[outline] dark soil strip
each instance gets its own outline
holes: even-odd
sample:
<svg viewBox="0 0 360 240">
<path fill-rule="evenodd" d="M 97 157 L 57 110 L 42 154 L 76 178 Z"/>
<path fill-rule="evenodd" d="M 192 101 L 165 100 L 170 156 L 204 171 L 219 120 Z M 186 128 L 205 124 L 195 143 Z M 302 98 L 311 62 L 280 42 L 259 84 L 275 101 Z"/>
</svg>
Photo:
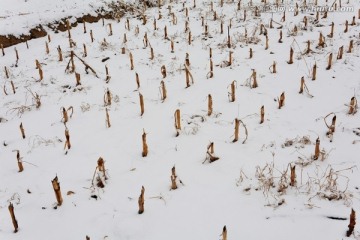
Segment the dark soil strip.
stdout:
<svg viewBox="0 0 360 240">
<path fill-rule="evenodd" d="M 4 48 L 5 48 L 34 39 L 43 37 L 47 36 L 47 32 L 45 30 L 42 26 L 42 25 L 37 26 L 37 27 L 30 30 L 29 34 L 23 35 L 22 34 L 19 38 L 13 35 L 0 35 L 0 45 L 2 44 Z M 86 22 L 91 23 L 97 22 L 103 18 L 106 19 L 114 19 L 112 12 L 107 12 L 105 13 L 100 13 L 99 12 L 97 16 L 92 16 L 88 14 L 81 17 L 77 18 L 77 21 L 71 24 L 72 27 L 75 27 L 80 23 Z M 62 32 L 66 31 L 66 18 L 65 18 L 55 22 L 46 25 L 56 33 L 60 31 Z"/>
</svg>

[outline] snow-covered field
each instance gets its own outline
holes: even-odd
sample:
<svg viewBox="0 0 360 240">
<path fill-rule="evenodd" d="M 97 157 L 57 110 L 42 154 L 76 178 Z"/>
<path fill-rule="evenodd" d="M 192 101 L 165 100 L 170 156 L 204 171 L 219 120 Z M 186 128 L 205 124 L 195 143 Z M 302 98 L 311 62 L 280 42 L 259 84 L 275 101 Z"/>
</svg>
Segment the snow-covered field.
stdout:
<svg viewBox="0 0 360 240">
<path fill-rule="evenodd" d="M 147 23 L 139 16 L 126 15 L 120 22 L 106 20 L 86 25 L 86 34 L 82 24 L 71 30 L 72 41 L 77 45 L 70 47 L 67 32 L 55 34 L 50 31 L 49 54 L 44 50 L 47 37 L 29 41 L 29 48 L 22 44 L 4 49 L 5 56 L 0 55 L 1 78 L 0 109 L 0 239 L 28 240 L 51 239 L 118 239 L 144 240 L 165 239 L 223 239 L 222 230 L 226 224 L 228 239 L 360 239 L 357 225 L 351 237 L 346 237 L 351 209 L 360 210 L 359 152 L 360 148 L 360 113 L 348 114 L 351 97 L 359 99 L 360 81 L 358 1 L 341 2 L 342 6 L 352 6 L 354 11 L 329 11 L 326 19 L 321 12 L 318 22 L 314 12 L 300 12 L 296 17 L 292 11 L 285 11 L 286 19 L 281 22 L 282 12 L 254 14 L 254 6 L 262 7 L 264 3 L 242 1 L 238 11 L 238 1 L 213 1 L 213 11 L 209 1 L 183 1 L 174 1 L 159 8 L 148 8 L 145 12 Z M 0 15 L 8 15 L 0 24 L 0 30 L 5 34 L 21 34 L 40 22 L 56 20 L 70 10 L 79 14 L 92 12 L 91 4 L 105 4 L 98 1 L 12 1 L 5 0 Z M 104 176 L 96 168 L 99 157 L 104 158 L 107 178 L 103 188 L 97 187 L 97 178 Z M 63 200 L 62 206 L 57 206 L 51 179 L 59 178 Z M 145 212 L 138 215 L 138 200 L 142 185 L 145 189 Z M 185 57 L 189 53 L 189 70 L 195 82 L 186 88 Z M 8 208 L 12 202 L 20 230 L 15 234 Z M 212 142 L 218 160 L 211 163 L 206 158 L 207 147 Z M 181 129 L 177 138 L 173 114 L 180 109 Z M 147 134 L 148 156 L 142 157 L 142 131 Z M 171 190 L 171 169 L 176 166 L 177 190 Z M 62 107 L 75 110 L 64 126 Z M 335 132 L 329 138 L 327 125 L 336 114 Z M 233 142 L 236 118 L 241 120 L 238 142 Z M 267 28 L 269 46 L 266 50 L 266 35 L 259 35 L 261 23 Z M 71 149 L 64 149 L 66 127 L 70 135 Z M 296 183 L 290 187 L 290 169 L 295 165 Z M 320 157 L 314 160 L 316 138 L 320 139 Z M 107 89 L 112 93 L 112 104 L 105 106 L 104 101 Z M 299 95 L 301 76 L 305 81 L 308 90 Z M 213 77 L 209 79 L 210 63 L 209 48 L 212 48 Z M 235 84 L 236 101 L 230 102 L 231 83 Z M 208 117 L 208 94 L 213 100 L 213 113 Z M 258 87 L 252 88 L 252 68 L 256 71 Z M 325 36 L 325 47 L 317 47 L 320 32 Z M 161 80 L 166 84 L 167 98 L 162 101 Z M 285 92 L 285 105 L 279 110 L 278 97 Z M 74 51 L 75 72 L 71 73 L 70 52 Z M 143 95 L 145 111 L 141 117 L 139 95 Z M 41 81 L 34 61 L 39 60 L 43 74 Z M 294 64 L 288 64 L 290 48 L 294 49 Z M 263 105 L 265 110 L 264 123 L 260 124 L 260 109 Z M 24 169 L 18 173 L 17 149 Z M 336 59 L 340 46 L 344 46 L 343 59 Z M 230 24 L 231 47 L 227 46 L 227 31 Z M 75 73 L 80 73 L 81 85 L 76 86 Z M 23 140 L 19 126 L 21 122 L 27 135 Z M 329 54 L 333 53 L 331 69 L 327 70 Z M 110 117 L 111 127 L 106 126 L 106 108 Z M 319 6 L 331 6 L 332 2 L 318 1 Z M 85 67 L 80 58 L 93 69 L 98 77 Z M 313 66 L 316 62 L 316 80 L 312 80 Z M 62 49 L 63 61 L 59 61 L 58 46 Z M 36 107 L 35 94 L 40 98 L 41 106 Z M 350 40 L 353 40 L 354 49 L 348 54 Z M 334 37 L 328 37 L 333 21 Z M 106 84 L 106 65 L 111 78 Z M 161 66 L 166 66 L 166 78 L 161 73 Z M 272 73 L 272 65 L 275 60 L 277 73 Z M 130 53 L 133 57 L 134 69 L 130 67 Z M 344 32 L 346 19 L 349 23 L 348 32 Z M 282 43 L 278 42 L 280 30 L 283 34 Z M 305 53 L 309 39 L 311 52 Z M 21 11 L 35 14 L 18 16 Z M 140 88 L 136 83 L 136 72 L 139 76 Z M 145 33 L 149 40 L 146 48 L 144 37 Z M 11 80 L 16 88 L 16 94 L 12 91 Z M 109 37 L 109 23 L 114 33 Z M 90 29 L 95 37 L 93 43 L 90 37 Z M 294 6 L 296 2 L 288 2 L 286 6 Z M 229 52 L 233 61 L 229 67 Z M 168 38 L 163 37 L 166 26 Z M 88 49 L 85 57 L 83 43 Z M 155 56 L 150 60 L 152 47 Z M 250 47 L 254 57 L 249 58 Z M 17 62 L 15 48 L 20 56 Z M 191 31 L 191 44 L 187 43 Z M 171 53 L 171 40 L 175 49 Z M 269 26 L 273 17 L 273 29 Z M 304 15 L 308 20 L 305 28 Z M 3 68 L 8 70 L 8 79 Z M 243 123 L 248 133 L 247 140 Z M 128 18 L 130 29 L 126 29 Z M 354 15 L 355 25 L 351 26 Z"/>
</svg>

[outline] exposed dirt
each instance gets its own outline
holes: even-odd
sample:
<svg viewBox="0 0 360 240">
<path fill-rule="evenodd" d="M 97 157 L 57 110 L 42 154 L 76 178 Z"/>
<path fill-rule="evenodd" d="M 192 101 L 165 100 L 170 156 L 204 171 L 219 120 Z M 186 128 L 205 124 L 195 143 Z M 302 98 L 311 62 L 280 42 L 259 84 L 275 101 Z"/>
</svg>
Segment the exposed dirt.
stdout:
<svg viewBox="0 0 360 240">
<path fill-rule="evenodd" d="M 2 44 L 4 48 L 5 48 L 34 39 L 42 37 L 47 36 L 47 32 L 46 31 L 43 27 L 44 26 L 40 25 L 30 30 L 29 34 L 25 34 L 20 36 L 21 37 L 17 37 L 13 35 L 0 35 L 0 45 Z M 92 23 L 97 22 L 102 19 L 114 19 L 112 12 L 108 12 L 104 13 L 100 13 L 96 16 L 92 16 L 88 14 L 81 17 L 77 18 L 75 22 L 71 24 L 71 27 L 76 27 L 79 23 L 83 23 L 84 21 L 88 23 Z M 58 21 L 48 24 L 47 27 L 51 29 L 56 33 L 65 31 L 67 30 L 66 25 L 66 21 L 67 17 Z M 71 18 L 71 16 L 68 17 Z"/>
<path fill-rule="evenodd" d="M 38 38 L 43 37 L 47 35 L 47 32 L 43 29 L 44 28 L 40 25 L 35 28 L 30 30 L 29 34 L 27 35 L 21 35 L 20 37 L 16 37 L 12 35 L 4 36 L 5 35 L 0 35 L 0 45 L 2 44 L 4 48 L 15 45 L 20 43 L 25 42 L 29 40 Z"/>
</svg>

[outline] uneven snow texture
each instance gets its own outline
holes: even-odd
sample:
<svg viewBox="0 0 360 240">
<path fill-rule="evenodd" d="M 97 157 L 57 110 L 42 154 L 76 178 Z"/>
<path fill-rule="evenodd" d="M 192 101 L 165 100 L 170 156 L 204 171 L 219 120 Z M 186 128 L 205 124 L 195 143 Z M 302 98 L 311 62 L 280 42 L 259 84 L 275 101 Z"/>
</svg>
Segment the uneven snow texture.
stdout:
<svg viewBox="0 0 360 240">
<path fill-rule="evenodd" d="M 67 33 L 50 33 L 49 54 L 44 53 L 47 37 L 30 41 L 28 50 L 25 43 L 5 49 L 5 56 L 0 55 L 1 88 L 6 88 L 0 94 L 0 239 L 23 240 L 42 240 L 84 239 L 87 234 L 92 240 L 219 239 L 223 226 L 227 225 L 228 239 L 345 239 L 351 208 L 360 213 L 360 180 L 359 176 L 360 114 L 348 115 L 351 96 L 360 99 L 359 20 L 344 34 L 345 20 L 351 22 L 360 5 L 358 1 L 341 4 L 355 6 L 356 12 L 329 12 L 327 18 L 315 22 L 315 14 L 286 12 L 286 22 L 281 22 L 282 13 L 261 13 L 261 17 L 254 17 L 246 2 L 242 2 L 242 10 L 237 11 L 237 2 L 225 1 L 223 8 L 218 0 L 212 5 L 218 16 L 216 21 L 209 2 L 197 0 L 195 9 L 192 1 L 184 3 L 189 12 L 188 18 L 182 1 L 175 1 L 171 5 L 146 10 L 147 24 L 143 25 L 142 19 L 127 15 L 119 22 L 109 21 L 87 24 L 87 32 L 83 33 L 83 25 L 71 29 L 72 39 L 77 45 L 70 48 Z M 98 1 L 25 1 L 2 0 L 1 14 L 10 15 L 0 27 L 3 32 L 21 33 L 34 24 L 66 15 L 70 12 L 74 15 L 87 13 L 103 3 Z M 81 75 L 81 86 L 76 86 L 75 75 L 65 71 L 72 51 L 95 70 L 99 78 L 90 72 L 86 74 L 84 65 L 75 57 L 75 71 Z M 99 156 L 104 159 L 108 178 L 103 189 L 92 185 L 92 180 Z M 74 107 L 74 113 L 66 125 L 70 133 L 71 150 L 64 150 L 65 127 L 62 121 L 61 107 Z M 249 137 L 243 145 L 245 130 L 241 124 L 239 141 L 233 144 L 234 118 L 241 119 L 247 128 Z M 56 200 L 51 181 L 56 175 L 59 179 L 64 202 L 55 210 Z M 332 141 L 326 134 L 328 130 L 323 118 L 332 111 L 337 117 Z M 190 70 L 195 83 L 186 89 L 184 65 L 186 53 L 189 53 Z M 211 141 L 215 143 L 215 153 L 220 159 L 212 163 L 205 161 L 207 147 Z M 7 207 L 12 201 L 20 230 L 15 234 Z M 141 186 L 145 186 L 145 212 L 139 216 L 137 212 Z M 180 108 L 182 128 L 177 138 L 174 126 L 174 111 Z M 175 165 L 178 178 L 178 189 L 170 191 L 171 168 Z M 147 132 L 148 156 L 142 157 L 141 134 Z M 315 141 L 319 137 L 322 154 L 318 160 L 313 160 Z M 265 35 L 259 35 L 261 22 L 268 30 L 269 48 L 265 50 Z M 257 71 L 258 88 L 248 86 L 253 68 Z M 207 95 L 212 94 L 214 113 L 207 117 Z M 296 186 L 290 186 L 290 165 L 296 166 Z M 303 75 L 311 97 L 306 93 L 299 94 L 300 80 Z M 207 78 L 210 66 L 209 51 L 211 47 L 214 66 L 214 78 Z M 107 89 L 111 91 L 113 99 L 111 106 L 104 106 L 104 95 Z M 15 150 L 19 150 L 25 170 L 19 174 Z M 236 102 L 229 102 L 230 85 L 235 80 Z M 161 101 L 160 84 L 162 79 L 166 85 L 168 98 Z M 320 31 L 325 36 L 326 48 L 316 48 Z M 144 96 L 145 113 L 140 117 L 139 92 Z M 36 58 L 40 63 L 45 77 L 41 82 L 35 64 Z M 279 110 L 277 98 L 285 91 L 285 105 Z M 31 92 L 40 96 L 42 105 L 37 110 Z M 227 28 L 231 20 L 231 48 L 227 48 Z M 265 122 L 260 125 L 260 108 L 265 105 Z M 290 47 L 294 48 L 294 64 L 288 64 Z M 311 81 L 312 67 L 317 64 L 317 80 Z M 107 128 L 105 123 L 106 107 L 109 111 L 111 127 Z M 345 49 L 343 59 L 335 59 L 340 46 Z M 325 71 L 330 53 L 334 55 L 331 69 Z M 335 23 L 334 37 L 329 39 L 331 21 Z M 356 225 L 354 233 L 349 239 L 359 239 L 360 233 Z M 22 139 L 19 128 L 20 122 L 24 126 L 26 138 Z M 58 45 L 62 50 L 64 61 L 58 61 Z M 204 33 L 201 17 L 208 26 L 208 37 Z M 312 53 L 303 54 L 310 39 Z M 134 57 L 134 70 L 130 69 L 129 53 Z M 160 69 L 164 64 L 168 75 L 163 79 Z M 105 65 L 109 68 L 110 82 L 106 83 Z M 274 60 L 277 64 L 277 73 L 270 73 Z M 355 44 L 351 53 L 347 53 L 350 40 Z M 226 66 L 231 50 L 233 59 L 231 66 Z M 135 73 L 139 75 L 141 87 L 137 89 Z M 174 41 L 174 52 L 170 52 L 170 40 Z M 308 17 L 308 28 L 304 26 L 303 17 Z M 112 23 L 113 35 L 109 36 L 109 23 Z M 278 42 L 280 29 L 283 33 L 282 43 Z M 16 93 L 11 92 L 11 80 L 15 85 Z M 89 34 L 91 29 L 95 39 L 92 44 Z M 274 28 L 268 27 L 272 16 L 274 21 Z M 221 19 L 224 25 L 224 33 L 220 34 Z M 88 55 L 84 56 L 83 44 L 86 44 Z M 6 65 L 9 75 L 7 79 L 3 70 Z M 328 217 L 348 218 L 345 220 L 333 220 Z M 145 32 L 150 44 L 144 45 Z M 153 22 L 156 17 L 158 27 L 154 30 Z M 191 30 L 192 42 L 188 45 L 188 37 Z M 151 45 L 155 59 L 150 60 Z M 129 18 L 130 30 L 124 29 Z M 15 47 L 19 54 L 19 62 L 15 56 Z M 250 47 L 253 51 L 253 58 L 249 58 Z M 168 39 L 163 38 L 166 26 Z M 19 12 L 31 14 L 18 17 Z M 295 24 L 298 29 L 297 35 L 293 31 Z M 319 1 L 319 5 L 333 4 Z M 244 8 L 248 18 L 244 21 Z M 177 25 L 173 21 L 173 14 L 177 19 Z M 68 190 L 76 193 L 67 196 Z M 159 10 L 163 18 L 158 20 Z M 120 53 L 124 46 L 126 54 Z M 187 20 L 189 29 L 184 29 Z M 124 44 L 124 33 L 128 40 Z M 332 114 L 326 121 L 331 122 Z"/>
</svg>

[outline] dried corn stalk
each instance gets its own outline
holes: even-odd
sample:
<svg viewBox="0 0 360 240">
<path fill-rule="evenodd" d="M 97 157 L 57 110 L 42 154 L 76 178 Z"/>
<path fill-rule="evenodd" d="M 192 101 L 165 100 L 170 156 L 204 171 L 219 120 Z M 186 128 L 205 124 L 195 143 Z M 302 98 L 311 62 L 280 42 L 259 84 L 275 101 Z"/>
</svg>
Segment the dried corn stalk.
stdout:
<svg viewBox="0 0 360 240">
<path fill-rule="evenodd" d="M 130 69 L 133 70 L 134 69 L 133 56 L 131 52 L 129 53 L 130 61 Z"/>
<path fill-rule="evenodd" d="M 87 57 L 87 48 L 85 42 L 83 45 L 83 55 L 81 56 L 86 57 Z"/>
<path fill-rule="evenodd" d="M 327 17 L 327 13 L 329 12 L 325 11 L 322 17 L 322 19 L 326 19 Z"/>
<path fill-rule="evenodd" d="M 165 101 L 165 100 L 167 97 L 167 92 L 165 84 L 163 80 L 160 82 L 160 84 L 161 100 L 164 101 Z"/>
<path fill-rule="evenodd" d="M 354 228 L 356 224 L 356 213 L 352 208 L 350 216 L 350 222 L 348 226 L 348 230 L 346 234 L 347 237 L 349 237 L 353 234 Z"/>
<path fill-rule="evenodd" d="M 229 50 L 229 55 L 228 66 L 231 66 L 232 64 L 232 53 L 234 52 L 230 51 Z"/>
<path fill-rule="evenodd" d="M 350 40 L 349 47 L 347 53 L 351 53 L 353 48 L 353 40 Z"/>
<path fill-rule="evenodd" d="M 320 152 L 320 141 L 319 136 L 316 140 L 315 149 L 315 153 L 313 157 L 314 160 L 317 160 L 319 158 Z"/>
<path fill-rule="evenodd" d="M 236 118 L 235 117 L 234 124 L 235 122 L 234 135 L 234 140 L 231 142 L 237 142 L 239 138 L 239 132 L 240 120 Z"/>
<path fill-rule="evenodd" d="M 207 115 L 210 116 L 211 116 L 211 115 L 213 111 L 213 104 L 212 97 L 209 93 L 208 95 L 208 110 Z"/>
<path fill-rule="evenodd" d="M 111 78 L 110 74 L 109 73 L 108 67 L 105 65 L 106 77 L 105 82 L 108 83 L 109 83 L 109 82 Z"/>
<path fill-rule="evenodd" d="M 143 39 L 144 48 L 147 48 L 149 43 L 147 35 L 147 32 L 145 32 Z"/>
<path fill-rule="evenodd" d="M 22 162 L 22 157 L 20 157 L 20 151 L 18 150 L 14 150 L 13 153 L 14 151 L 16 152 L 16 156 L 19 170 L 18 172 L 22 172 L 24 170 Z"/>
<path fill-rule="evenodd" d="M 8 207 L 8 211 L 9 210 L 12 221 L 14 228 L 14 233 L 18 232 L 18 223 L 15 216 L 13 204 L 10 202 Z"/>
<path fill-rule="evenodd" d="M 87 33 L 86 24 L 85 20 L 84 22 L 83 20 L 83 32 L 84 34 Z"/>
<path fill-rule="evenodd" d="M 8 80 L 9 78 L 9 73 L 6 66 L 4 66 L 5 75 Z"/>
<path fill-rule="evenodd" d="M 13 81 L 10 81 L 13 93 L 14 94 L 16 94 L 16 89 L 14 84 Z"/>
<path fill-rule="evenodd" d="M 112 102 L 112 95 L 109 89 L 108 88 L 104 96 L 104 105 L 106 106 L 110 106 Z"/>
<path fill-rule="evenodd" d="M 167 26 L 165 26 L 164 29 L 164 38 L 165 40 L 168 39 L 167 32 Z"/>
<path fill-rule="evenodd" d="M 62 113 L 63 117 L 62 119 L 63 123 L 67 123 L 69 119 L 68 112 L 71 111 L 70 118 L 71 118 L 73 114 L 73 110 L 74 111 L 72 106 L 71 106 L 66 110 L 63 106 L 62 109 Z"/>
<path fill-rule="evenodd" d="M 177 109 L 174 114 L 175 121 L 176 137 L 179 136 L 181 129 L 181 122 L 180 113 L 180 109 Z"/>
<path fill-rule="evenodd" d="M 267 34 L 265 37 L 266 38 L 265 41 L 265 49 L 266 51 L 269 47 L 269 39 Z"/>
<path fill-rule="evenodd" d="M 186 78 L 186 88 L 190 87 L 191 85 L 189 84 L 194 84 L 194 80 L 189 68 L 186 64 L 184 64 L 185 68 Z"/>
<path fill-rule="evenodd" d="M 65 126 L 65 135 L 66 141 L 65 139 L 64 149 L 68 148 L 67 149 L 69 150 L 71 148 L 70 137 L 68 128 Z"/>
<path fill-rule="evenodd" d="M 167 74 L 165 65 L 162 65 L 161 68 L 161 73 L 164 79 L 165 77 L 166 79 Z"/>
<path fill-rule="evenodd" d="M 277 73 L 276 67 L 276 63 L 274 60 L 273 63 L 269 68 L 271 68 L 270 71 L 272 73 Z"/>
<path fill-rule="evenodd" d="M 310 94 L 309 90 L 305 82 L 304 77 L 302 77 L 301 80 L 301 84 L 299 94 L 302 94 L 304 91 L 305 90 L 309 97 L 312 97 L 310 98 L 314 97 L 314 96 Z"/>
<path fill-rule="evenodd" d="M 293 55 L 294 53 L 293 48 L 290 48 L 290 56 L 289 61 L 286 62 L 289 64 L 293 64 Z"/>
<path fill-rule="evenodd" d="M 334 30 L 334 22 L 332 22 L 331 25 L 331 31 L 329 35 L 328 36 L 329 38 L 333 38 Z"/>
<path fill-rule="evenodd" d="M 318 43 L 318 47 L 324 48 L 325 46 L 325 42 L 323 34 L 320 32 L 319 37 Z"/>
<path fill-rule="evenodd" d="M 154 58 L 154 51 L 152 47 L 150 49 L 150 60 L 153 60 Z"/>
<path fill-rule="evenodd" d="M 311 48 L 310 43 L 310 39 L 309 41 L 308 39 L 307 44 L 306 54 L 310 54 L 313 50 Z"/>
<path fill-rule="evenodd" d="M 145 190 L 144 186 L 142 186 L 141 193 L 139 197 L 138 202 L 139 207 L 138 214 L 142 214 L 144 211 L 144 194 Z"/>
<path fill-rule="evenodd" d="M 104 182 L 108 179 L 106 174 L 105 163 L 103 158 L 101 157 L 99 157 L 96 168 L 95 168 L 92 180 L 92 186 L 94 186 L 94 181 L 96 174 L 97 173 L 98 173 L 98 177 L 96 179 L 96 186 L 100 188 L 104 188 L 105 186 Z"/>
<path fill-rule="evenodd" d="M 105 111 L 106 109 L 106 125 L 109 129 L 111 126 L 110 119 L 108 110 L 106 107 Z"/>
<path fill-rule="evenodd" d="M 253 56 L 253 51 L 251 47 L 249 50 L 249 58 L 250 60 Z"/>
<path fill-rule="evenodd" d="M 264 121 L 264 116 L 265 112 L 264 105 L 263 105 L 260 110 L 260 123 L 261 125 Z"/>
<path fill-rule="evenodd" d="M 171 49 L 171 53 L 174 53 L 174 42 L 172 38 L 170 44 Z"/>
<path fill-rule="evenodd" d="M 207 75 L 207 78 L 213 78 L 214 75 L 213 70 L 213 62 L 211 58 L 210 59 L 210 71 Z"/>
<path fill-rule="evenodd" d="M 45 45 L 46 49 L 46 54 L 50 54 L 48 53 L 50 52 L 47 40 L 45 43 L 46 47 Z"/>
<path fill-rule="evenodd" d="M 4 55 L 5 57 L 5 53 L 4 49 L 3 44 L 0 44 L 1 49 L 3 57 Z"/>
<path fill-rule="evenodd" d="M 139 94 L 140 106 L 141 113 L 141 117 L 144 113 L 144 109 L 145 111 L 144 107 L 144 103 L 143 96 L 140 92 Z"/>
<path fill-rule="evenodd" d="M 348 31 L 348 20 L 346 20 L 345 25 L 344 33 L 347 33 Z"/>
<path fill-rule="evenodd" d="M 326 134 L 327 136 L 332 137 L 333 133 L 335 132 L 336 116 L 334 113 L 329 113 L 325 118 L 324 116 L 324 121 L 328 129 L 328 132 Z M 331 125 L 328 125 L 327 121 L 326 123 L 326 118 L 330 116 L 331 115 L 333 115 L 332 121 Z"/>
<path fill-rule="evenodd" d="M 109 36 L 112 36 L 113 34 L 112 28 L 112 24 L 110 23 L 108 24 L 109 28 Z"/>
<path fill-rule="evenodd" d="M 301 82 L 299 94 L 302 94 L 304 90 L 305 81 L 303 75 L 301 78 Z"/>
<path fill-rule="evenodd" d="M 285 92 L 283 92 L 280 96 L 280 98 L 278 98 L 278 108 L 280 109 L 284 106 L 285 102 Z"/>
<path fill-rule="evenodd" d="M 63 61 L 63 57 L 61 48 L 60 47 L 59 45 L 57 49 L 58 53 L 58 61 L 61 61 L 59 62 Z"/>
<path fill-rule="evenodd" d="M 140 81 L 138 73 L 137 72 L 135 73 L 136 79 L 137 89 L 141 88 L 140 87 Z"/>
<path fill-rule="evenodd" d="M 127 17 L 125 24 L 125 29 L 129 31 L 130 31 L 130 23 L 128 18 Z"/>
<path fill-rule="evenodd" d="M 236 81 L 234 80 L 231 84 L 230 86 L 231 90 L 229 94 L 230 96 L 230 102 L 235 102 L 235 92 L 236 84 L 235 86 Z"/>
<path fill-rule="evenodd" d="M 252 73 L 251 77 L 253 81 L 251 87 L 253 88 L 257 88 L 258 86 L 256 73 L 255 69 L 252 69 L 253 72 Z"/>
<path fill-rule="evenodd" d="M 25 139 L 25 131 L 22 123 L 21 121 L 20 128 L 21 134 L 23 139 Z"/>
<path fill-rule="evenodd" d="M 142 157 L 146 157 L 148 153 L 148 146 L 146 140 L 146 135 L 147 135 L 143 129 L 142 140 L 142 149 L 143 147 L 142 153 Z"/>
<path fill-rule="evenodd" d="M 308 20 L 306 16 L 305 15 L 303 19 L 304 24 L 304 28 L 306 31 L 308 24 Z"/>
<path fill-rule="evenodd" d="M 231 48 L 231 43 L 230 30 L 230 26 L 228 26 L 228 30 L 227 33 L 228 31 L 227 42 L 227 47 L 230 48 Z"/>
<path fill-rule="evenodd" d="M 75 71 L 76 86 L 82 85 L 81 84 L 81 78 L 80 73 L 76 73 Z"/>
<path fill-rule="evenodd" d="M 16 63 L 16 66 L 19 60 L 19 56 L 17 48 L 15 47 Z"/>
<path fill-rule="evenodd" d="M 43 80 L 43 72 L 40 64 L 38 67 L 39 77 L 41 78 L 37 81 L 39 81 Z"/>
<path fill-rule="evenodd" d="M 189 67 L 190 66 L 189 53 L 186 53 L 185 61 L 185 65 Z"/>
<path fill-rule="evenodd" d="M 68 34 L 68 38 L 71 39 L 72 38 L 70 28 L 71 30 L 71 27 L 69 21 L 70 20 L 66 20 L 66 27 Z"/>
<path fill-rule="evenodd" d="M 102 173 L 104 179 L 107 180 L 106 171 L 104 161 L 105 160 L 101 157 L 100 156 L 97 162 L 97 170 Z"/>
<path fill-rule="evenodd" d="M 357 99 L 354 97 L 356 96 L 352 97 L 349 105 L 349 110 L 348 114 L 355 114 L 357 111 L 357 106 L 358 108 L 357 103 Z"/>
<path fill-rule="evenodd" d="M 313 66 L 312 73 L 312 80 L 316 80 L 316 71 L 317 67 L 316 62 Z"/>
<path fill-rule="evenodd" d="M 341 46 L 338 51 L 337 57 L 338 61 L 340 59 L 342 59 L 344 47 L 342 46 Z"/>
<path fill-rule="evenodd" d="M 220 158 L 214 155 L 214 143 L 212 142 L 208 145 L 206 155 L 207 153 L 207 157 L 204 162 L 205 162 L 208 158 L 210 163 L 211 163 L 220 159 Z"/>
<path fill-rule="evenodd" d="M 227 240 L 227 231 L 226 224 L 223 228 L 222 235 L 222 240 Z"/>
<path fill-rule="evenodd" d="M 290 186 L 295 186 L 296 184 L 296 176 L 295 169 L 296 165 L 292 166 L 290 166 L 290 171 L 291 169 L 290 176 Z"/>
<path fill-rule="evenodd" d="M 176 178 L 176 176 L 172 175 L 171 176 L 171 190 L 173 190 L 177 189 Z"/>
<path fill-rule="evenodd" d="M 58 177 L 56 176 L 52 181 L 52 183 L 55 194 L 57 202 L 57 205 L 60 206 L 62 205 L 63 200 L 60 187 L 60 183 L 58 181 Z"/>
<path fill-rule="evenodd" d="M 94 41 L 93 32 L 94 31 L 90 30 L 90 35 L 91 41 L 93 44 Z"/>
<path fill-rule="evenodd" d="M 71 73 L 75 72 L 75 68 L 74 57 L 74 51 L 71 51 L 70 56 L 71 69 L 70 72 Z M 68 67 L 67 68 L 68 70 Z"/>
<path fill-rule="evenodd" d="M 177 189 L 177 185 L 176 181 L 177 177 L 175 167 L 174 165 L 171 170 L 171 189 L 173 190 Z"/>
</svg>

